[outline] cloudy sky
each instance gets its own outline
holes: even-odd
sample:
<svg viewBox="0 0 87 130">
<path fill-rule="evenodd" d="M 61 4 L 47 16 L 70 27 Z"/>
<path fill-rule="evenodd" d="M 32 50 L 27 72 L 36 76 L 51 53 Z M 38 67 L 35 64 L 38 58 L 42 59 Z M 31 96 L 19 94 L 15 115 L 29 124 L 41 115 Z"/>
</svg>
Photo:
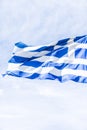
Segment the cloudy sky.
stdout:
<svg viewBox="0 0 87 130">
<path fill-rule="evenodd" d="M 2 78 L 1 74 L 6 72 L 7 64 L 8 61 L 11 56 L 14 45 L 14 43 L 21 41 L 29 45 L 44 45 L 48 44 L 52 41 L 59 40 L 68 37 L 73 37 L 87 34 L 87 0 L 60 0 L 62 1 L 54 0 L 0 0 L 0 45 L 1 43 L 0 50 L 0 130 L 66 130 L 64 129 L 71 130 L 87 130 L 87 85 L 85 84 L 75 83 L 70 81 L 65 83 L 60 83 L 57 81 L 49 81 L 30 80 L 26 79 L 7 76 L 4 78 Z"/>
</svg>

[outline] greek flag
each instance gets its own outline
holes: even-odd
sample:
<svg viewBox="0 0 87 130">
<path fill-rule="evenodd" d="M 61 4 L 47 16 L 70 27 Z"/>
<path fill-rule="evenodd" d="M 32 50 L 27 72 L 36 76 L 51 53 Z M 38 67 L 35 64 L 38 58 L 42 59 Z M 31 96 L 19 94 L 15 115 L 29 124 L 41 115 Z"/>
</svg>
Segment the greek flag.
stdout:
<svg viewBox="0 0 87 130">
<path fill-rule="evenodd" d="M 86 35 L 84 36 L 80 36 L 73 38 L 67 38 L 62 40 L 56 41 L 46 45 L 40 46 L 29 46 L 21 42 L 15 44 L 14 50 L 13 51 L 13 55 L 11 59 L 9 60 L 8 64 L 8 68 L 6 74 L 9 75 L 18 77 L 22 77 L 32 79 L 44 79 L 57 80 L 61 82 L 64 82 L 70 80 L 77 82 L 83 83 L 87 83 L 87 37 Z"/>
</svg>

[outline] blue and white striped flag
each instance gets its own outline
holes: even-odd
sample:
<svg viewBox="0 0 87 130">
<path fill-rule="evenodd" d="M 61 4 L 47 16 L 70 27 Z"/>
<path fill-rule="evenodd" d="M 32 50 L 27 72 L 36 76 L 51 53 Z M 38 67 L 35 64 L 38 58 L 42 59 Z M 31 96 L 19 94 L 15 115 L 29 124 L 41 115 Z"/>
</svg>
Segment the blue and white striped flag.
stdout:
<svg viewBox="0 0 87 130">
<path fill-rule="evenodd" d="M 28 46 L 25 44 L 20 42 L 15 44 L 15 48 L 14 49 L 12 58 L 9 60 L 8 67 L 6 74 L 18 77 L 23 77 L 31 79 L 36 79 L 34 78 L 43 79 L 58 80 L 61 82 L 63 82 L 69 80 L 74 80 L 72 81 L 83 83 L 87 83 L 87 36 L 85 35 L 86 36 L 81 36 L 73 38 L 69 38 L 61 40 L 57 42 L 53 42 L 50 44 L 42 46 Z"/>
</svg>

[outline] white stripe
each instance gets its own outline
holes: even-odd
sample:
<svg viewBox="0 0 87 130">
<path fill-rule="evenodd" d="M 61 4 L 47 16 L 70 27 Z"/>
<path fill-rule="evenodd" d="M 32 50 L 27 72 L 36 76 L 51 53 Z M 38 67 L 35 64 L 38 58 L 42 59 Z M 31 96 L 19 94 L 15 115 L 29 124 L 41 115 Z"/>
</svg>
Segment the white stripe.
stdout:
<svg viewBox="0 0 87 130">
<path fill-rule="evenodd" d="M 67 69 L 59 70 L 53 67 L 42 67 L 44 68 L 40 67 L 36 68 L 32 67 L 20 66 L 22 67 L 18 66 L 20 67 L 13 69 L 15 68 L 9 68 L 9 71 L 14 71 L 12 70 L 16 71 L 19 70 L 17 71 L 22 71 L 27 73 L 34 74 L 32 73 L 44 74 L 50 73 L 56 76 L 62 76 L 70 74 L 78 76 L 83 76 L 87 77 L 87 71 L 81 70 L 77 70 Z"/>
<path fill-rule="evenodd" d="M 13 53 L 16 53 L 21 51 L 22 50 L 24 49 L 22 48 L 20 48 L 16 46 L 14 46 Z"/>
<path fill-rule="evenodd" d="M 19 51 L 21 52 L 16 52 L 15 56 L 18 56 L 26 58 L 30 58 L 36 56 L 34 57 L 42 56 L 49 53 L 49 51 L 45 51 L 37 52 L 31 52 Z"/>
<path fill-rule="evenodd" d="M 69 59 L 72 59 L 73 60 L 75 56 L 74 57 L 75 48 L 78 44 L 73 41 L 74 39 L 73 38 L 69 40 L 68 43 L 68 55 Z"/>
<path fill-rule="evenodd" d="M 46 62 L 44 63 L 51 61 L 55 63 L 63 63 L 76 64 L 82 64 L 87 65 L 87 59 L 79 59 L 81 58 L 75 59 L 76 58 L 70 59 L 69 57 L 65 57 L 59 58 L 52 56 L 48 57 L 50 56 L 42 56 L 42 57 L 32 60 L 33 61 Z"/>
<path fill-rule="evenodd" d="M 87 71 L 81 70 L 75 70 L 69 69 L 66 69 L 62 70 L 61 74 L 63 75 L 61 76 L 69 74 L 79 76 L 87 77 Z"/>
<path fill-rule="evenodd" d="M 87 49 L 87 44 L 80 44 L 75 48 L 78 48 Z"/>
<path fill-rule="evenodd" d="M 8 71 L 23 71 L 24 72 L 34 74 L 32 73 L 45 74 L 50 73 L 58 76 L 59 74 L 60 76 L 61 70 L 59 70 L 53 67 L 42 67 L 44 68 L 40 67 L 36 68 L 32 67 L 21 66 L 17 67 L 15 66 L 14 68 L 10 66 L 12 65 L 8 64 L 10 65 L 7 70 Z"/>
</svg>

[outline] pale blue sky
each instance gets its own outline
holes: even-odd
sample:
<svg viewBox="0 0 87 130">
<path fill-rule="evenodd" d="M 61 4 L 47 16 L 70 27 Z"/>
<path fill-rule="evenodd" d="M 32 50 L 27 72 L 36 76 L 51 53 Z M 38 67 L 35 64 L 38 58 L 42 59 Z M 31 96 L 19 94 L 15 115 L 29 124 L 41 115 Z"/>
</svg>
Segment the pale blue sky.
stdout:
<svg viewBox="0 0 87 130">
<path fill-rule="evenodd" d="M 0 90 L 0 130 L 66 130 L 64 129 L 71 130 L 87 130 L 87 89 L 86 84 L 82 84 L 76 83 L 70 81 L 62 84 L 56 81 L 49 81 L 30 80 L 21 78 L 11 77 L 8 76 L 4 78 L 1 77 L 1 74 L 5 72 L 7 67 L 7 62 L 11 55 L 13 47 L 15 42 L 21 41 L 29 45 L 41 45 L 47 44 L 53 41 L 68 37 L 72 37 L 80 35 L 84 35 L 87 34 L 87 0 L 60 0 L 62 1 L 54 0 L 0 0 L 0 45 L 1 43 L 0 50 Z"/>
</svg>

